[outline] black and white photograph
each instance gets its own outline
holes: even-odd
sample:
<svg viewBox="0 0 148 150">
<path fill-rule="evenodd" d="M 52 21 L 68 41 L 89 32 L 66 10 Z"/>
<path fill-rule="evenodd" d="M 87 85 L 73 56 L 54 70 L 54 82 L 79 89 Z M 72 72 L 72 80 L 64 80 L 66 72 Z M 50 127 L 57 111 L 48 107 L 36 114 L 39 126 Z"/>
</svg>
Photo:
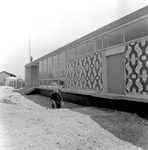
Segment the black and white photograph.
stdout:
<svg viewBox="0 0 148 150">
<path fill-rule="evenodd" d="M 1 0 L 0 3 L 0 150 L 148 150 L 148 0 Z"/>
</svg>

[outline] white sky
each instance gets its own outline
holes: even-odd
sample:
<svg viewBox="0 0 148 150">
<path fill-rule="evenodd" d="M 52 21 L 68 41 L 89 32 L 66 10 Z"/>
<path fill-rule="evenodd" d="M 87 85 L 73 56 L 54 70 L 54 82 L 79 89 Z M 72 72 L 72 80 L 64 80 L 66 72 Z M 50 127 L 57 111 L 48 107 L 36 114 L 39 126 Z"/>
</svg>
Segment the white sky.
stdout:
<svg viewBox="0 0 148 150">
<path fill-rule="evenodd" d="M 34 60 L 38 58 L 83 36 L 98 29 L 103 26 L 137 10 L 147 5 L 148 5 L 148 0 L 0 0 L 0 71 L 6 71 L 19 76 L 24 79 L 25 70 L 24 67 L 29 61 L 29 35 L 31 38 L 31 54 Z"/>
</svg>

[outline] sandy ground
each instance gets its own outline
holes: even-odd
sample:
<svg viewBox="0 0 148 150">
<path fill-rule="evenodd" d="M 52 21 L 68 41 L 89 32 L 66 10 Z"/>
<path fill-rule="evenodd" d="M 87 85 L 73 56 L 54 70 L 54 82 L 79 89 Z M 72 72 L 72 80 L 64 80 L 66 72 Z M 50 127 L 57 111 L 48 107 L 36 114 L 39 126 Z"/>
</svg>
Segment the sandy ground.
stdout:
<svg viewBox="0 0 148 150">
<path fill-rule="evenodd" d="M 0 87 L 0 150 L 143 150 L 147 145 L 143 148 L 139 143 L 136 147 L 133 143 L 136 141 L 131 141 L 131 143 L 123 137 L 118 136 L 123 134 L 118 131 L 120 130 L 116 127 L 118 134 L 116 136 L 116 132 L 114 127 L 112 126 L 117 126 L 113 123 L 115 122 L 118 124 L 115 120 L 118 114 L 115 112 L 104 111 L 96 108 L 88 107 L 84 107 L 74 104 L 66 102 L 65 103 L 62 109 L 51 109 L 51 103 L 49 99 L 45 97 L 37 95 L 25 96 L 22 95 L 17 92 L 14 92 L 12 88 L 4 87 Z M 121 123 L 124 120 L 120 119 Z"/>
</svg>

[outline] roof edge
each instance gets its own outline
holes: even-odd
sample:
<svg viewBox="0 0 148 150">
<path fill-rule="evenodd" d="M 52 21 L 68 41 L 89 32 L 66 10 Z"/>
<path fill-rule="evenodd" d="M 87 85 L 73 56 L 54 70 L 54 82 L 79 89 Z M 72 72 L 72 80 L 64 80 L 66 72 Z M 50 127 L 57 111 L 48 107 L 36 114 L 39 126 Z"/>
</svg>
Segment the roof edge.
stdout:
<svg viewBox="0 0 148 150">
<path fill-rule="evenodd" d="M 70 43 L 63 46 L 39 58 L 25 65 L 25 67 L 28 67 L 33 65 L 37 63 L 41 60 L 51 55 L 54 55 L 56 53 L 67 49 L 82 42 L 94 37 L 98 35 L 108 31 L 119 26 L 121 26 L 121 25 L 133 20 L 142 16 L 148 14 L 148 6 L 146 6 L 129 14 L 121 18 L 106 25 L 88 34 L 83 36 L 78 39 L 77 39 L 74 41 L 70 42 Z"/>
<path fill-rule="evenodd" d="M 0 71 L 0 74 L 3 73 L 9 74 L 10 75 L 14 77 L 15 77 L 17 76 L 6 71 L 2 71 L 1 73 Z"/>
</svg>

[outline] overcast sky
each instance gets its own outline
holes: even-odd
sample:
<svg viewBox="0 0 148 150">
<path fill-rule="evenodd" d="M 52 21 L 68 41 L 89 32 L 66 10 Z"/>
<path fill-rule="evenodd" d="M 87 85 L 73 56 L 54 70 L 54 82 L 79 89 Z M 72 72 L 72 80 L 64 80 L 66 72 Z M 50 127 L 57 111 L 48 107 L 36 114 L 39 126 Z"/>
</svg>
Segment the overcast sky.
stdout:
<svg viewBox="0 0 148 150">
<path fill-rule="evenodd" d="M 22 78 L 24 78 L 25 71 L 24 67 L 29 61 L 29 35 L 31 38 L 31 54 L 34 60 L 71 42 L 93 31 L 118 19 L 139 9 L 143 7 L 148 5 L 148 0 L 1 0 L 0 3 L 0 71 L 6 71 L 16 75 Z"/>
</svg>

